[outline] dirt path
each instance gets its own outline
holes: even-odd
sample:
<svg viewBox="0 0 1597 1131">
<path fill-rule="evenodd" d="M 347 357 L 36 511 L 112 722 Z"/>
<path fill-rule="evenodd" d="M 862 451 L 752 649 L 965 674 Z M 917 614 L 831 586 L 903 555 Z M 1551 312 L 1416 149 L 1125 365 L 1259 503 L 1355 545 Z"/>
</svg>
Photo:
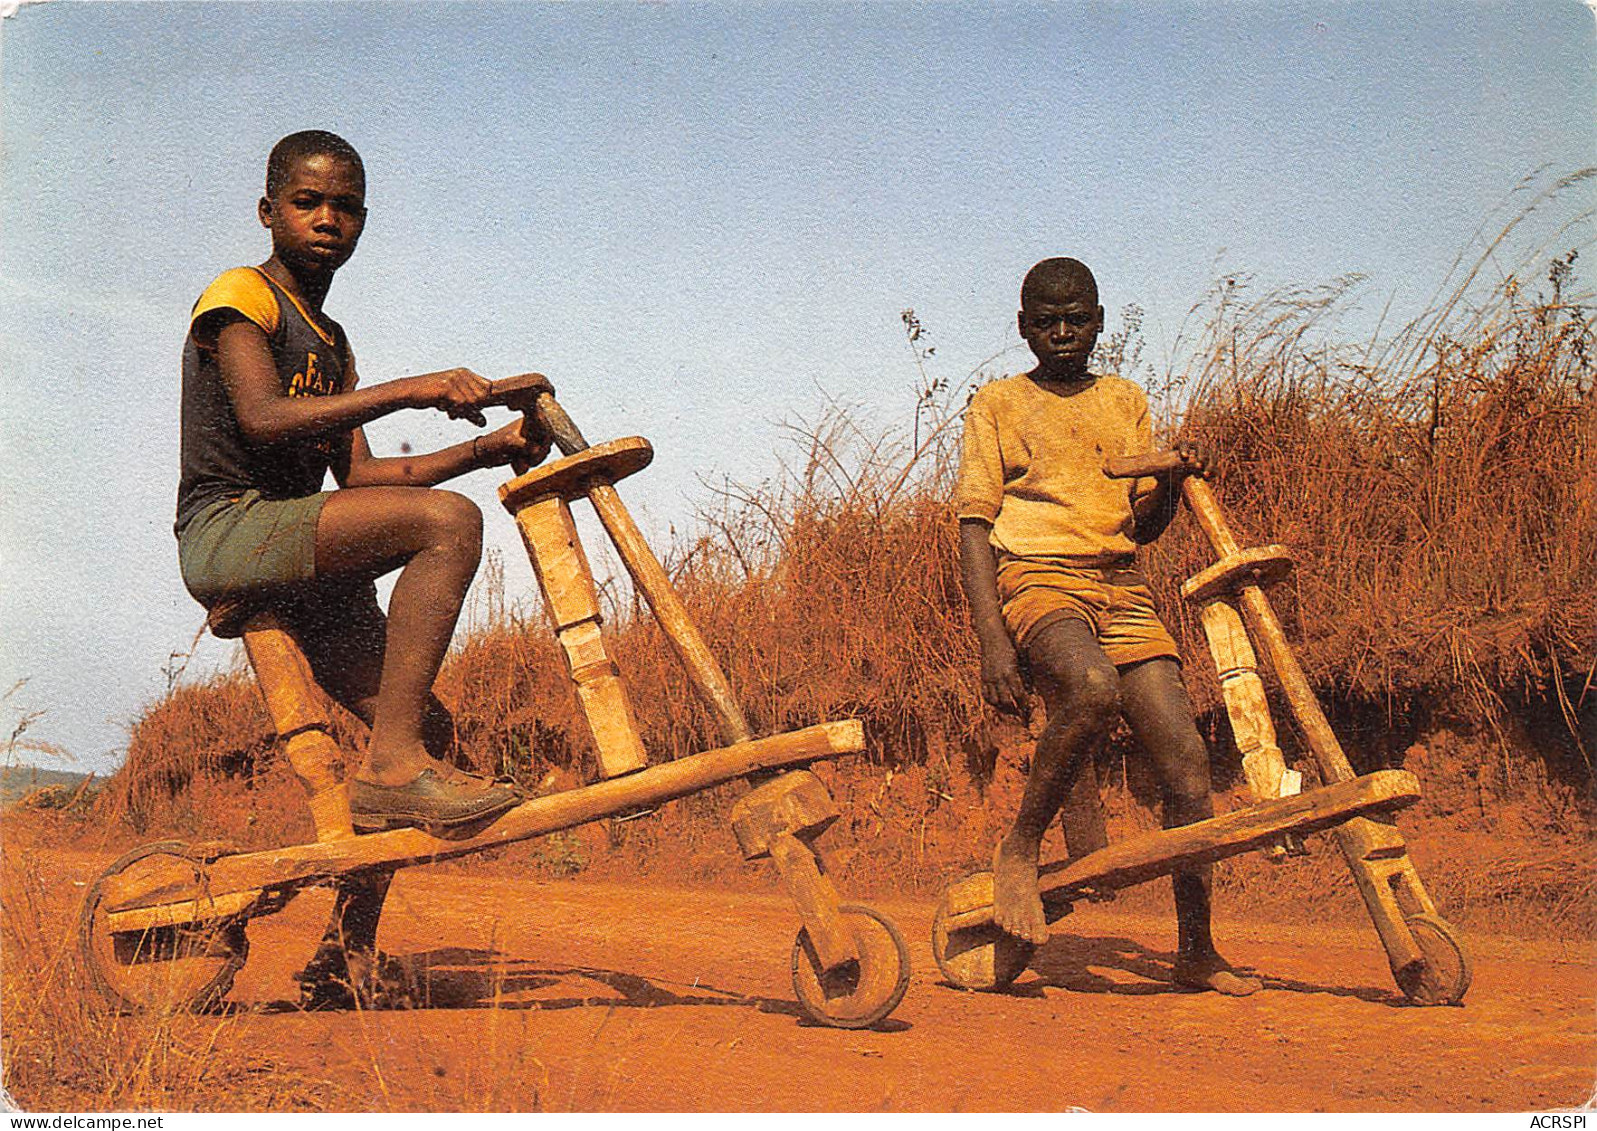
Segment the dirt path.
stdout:
<svg viewBox="0 0 1597 1131">
<path fill-rule="evenodd" d="M 1231 957 L 1266 976 L 1267 990 L 1246 1001 L 1176 992 L 1167 984 L 1169 923 L 1095 906 L 1072 916 L 1009 996 L 965 994 L 940 984 L 929 949 L 929 910 L 918 904 L 883 904 L 910 940 L 914 977 L 908 995 L 883 1031 L 843 1032 L 801 1022 L 786 973 L 796 916 L 779 896 L 578 883 L 552 884 L 456 873 L 402 872 L 384 917 L 383 946 L 428 974 L 429 1009 L 308 1015 L 292 1009 L 291 973 L 307 956 L 328 902 L 318 891 L 251 928 L 253 951 L 232 998 L 267 1009 L 247 1015 L 251 1045 L 283 1071 L 328 1084 L 334 1107 L 589 1110 L 710 1109 L 1334 1110 L 1524 1110 L 1581 1104 L 1591 1093 L 1597 1050 L 1593 1021 L 1597 982 L 1590 953 L 1477 938 L 1475 984 L 1463 1008 L 1403 1007 L 1370 930 L 1296 929 L 1224 922 L 1221 941 Z"/>
</svg>

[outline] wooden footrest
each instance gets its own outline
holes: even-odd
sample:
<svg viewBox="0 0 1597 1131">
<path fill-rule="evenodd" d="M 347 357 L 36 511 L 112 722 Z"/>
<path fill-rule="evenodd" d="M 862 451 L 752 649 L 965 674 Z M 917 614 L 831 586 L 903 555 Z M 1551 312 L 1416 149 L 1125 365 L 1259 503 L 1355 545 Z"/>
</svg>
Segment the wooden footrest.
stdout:
<svg viewBox="0 0 1597 1131">
<path fill-rule="evenodd" d="M 1267 845 L 1286 831 L 1306 835 L 1344 823 L 1352 817 L 1406 807 L 1420 799 L 1419 780 L 1409 771 L 1389 769 L 1284 798 L 1268 801 L 1186 826 L 1153 832 L 1123 841 L 1078 859 L 1047 864 L 1040 870 L 1039 889 L 1050 921 L 1067 914 L 1072 899 L 1081 898 L 1086 890 L 1126 887 L 1188 867 L 1207 863 Z M 976 927 L 992 922 L 993 874 L 981 872 L 949 887 L 944 898 L 949 930 Z"/>
</svg>

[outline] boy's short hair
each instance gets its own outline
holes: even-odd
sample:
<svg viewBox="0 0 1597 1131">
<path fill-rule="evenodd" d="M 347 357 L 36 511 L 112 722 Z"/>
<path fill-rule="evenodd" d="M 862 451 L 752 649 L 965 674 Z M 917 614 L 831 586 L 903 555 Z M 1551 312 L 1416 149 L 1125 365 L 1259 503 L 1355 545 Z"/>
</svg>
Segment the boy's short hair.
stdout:
<svg viewBox="0 0 1597 1131">
<path fill-rule="evenodd" d="M 1055 257 L 1041 260 L 1030 269 L 1024 279 L 1021 290 L 1021 301 L 1022 305 L 1045 289 L 1065 289 L 1086 294 L 1095 305 L 1099 299 L 1096 281 L 1090 269 L 1080 261 L 1070 257 Z"/>
<path fill-rule="evenodd" d="M 266 196 L 273 199 L 289 178 L 297 161 L 313 155 L 328 155 L 348 161 L 358 169 L 364 180 L 364 166 L 360 156 L 350 143 L 331 132 L 320 130 L 304 130 L 286 136 L 275 144 L 269 155 L 266 174 Z"/>
</svg>

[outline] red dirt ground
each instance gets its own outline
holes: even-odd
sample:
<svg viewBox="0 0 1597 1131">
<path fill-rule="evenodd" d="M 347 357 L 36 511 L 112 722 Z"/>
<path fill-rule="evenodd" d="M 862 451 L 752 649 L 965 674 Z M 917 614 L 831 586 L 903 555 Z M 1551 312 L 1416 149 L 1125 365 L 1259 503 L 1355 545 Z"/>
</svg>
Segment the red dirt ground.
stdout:
<svg viewBox="0 0 1597 1131">
<path fill-rule="evenodd" d="M 928 945 L 930 908 L 920 904 L 882 903 L 909 939 L 914 975 L 907 998 L 880 1031 L 847 1032 L 802 1022 L 786 972 L 797 915 L 778 896 L 576 882 L 546 883 L 422 869 L 400 873 L 385 914 L 381 944 L 425 975 L 432 1001 L 418 1010 L 307 1014 L 295 1010 L 291 972 L 307 958 L 328 903 L 326 893 L 310 892 L 282 913 L 251 925 L 252 951 L 231 998 L 249 1007 L 250 1044 L 282 1072 L 336 1084 L 328 1105 L 374 1109 L 715 1110 L 924 1110 L 1273 1111 L 1530 1110 L 1581 1104 L 1591 1097 L 1597 1053 L 1593 1022 L 1597 977 L 1589 948 L 1474 937 L 1475 984 L 1462 1007 L 1409 1008 L 1395 992 L 1374 934 L 1365 923 L 1334 930 L 1223 921 L 1219 934 L 1229 957 L 1261 973 L 1267 989 L 1247 1000 L 1175 991 L 1167 982 L 1171 923 L 1106 907 L 1086 907 L 1055 927 L 1055 938 L 1009 995 L 969 994 L 941 985 Z"/>
</svg>

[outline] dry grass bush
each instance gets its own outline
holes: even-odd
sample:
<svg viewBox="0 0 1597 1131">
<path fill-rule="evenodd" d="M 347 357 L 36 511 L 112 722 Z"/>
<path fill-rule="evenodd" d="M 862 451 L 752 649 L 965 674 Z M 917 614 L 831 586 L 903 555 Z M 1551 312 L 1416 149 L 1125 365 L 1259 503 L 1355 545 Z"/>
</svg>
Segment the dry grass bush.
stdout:
<svg viewBox="0 0 1597 1131">
<path fill-rule="evenodd" d="M 152 830 L 195 840 L 224 841 L 241 850 L 311 839 L 312 826 L 300 787 L 277 744 L 254 682 L 241 657 L 231 670 L 193 682 L 179 682 L 132 725 L 125 764 L 102 788 L 93 807 L 98 819 L 91 829 L 94 848 L 126 847 Z M 346 749 L 357 750 L 364 739 L 364 727 L 346 713 L 334 711 L 334 728 Z"/>
<path fill-rule="evenodd" d="M 1422 767 L 1428 796 L 1412 820 L 1460 838 L 1486 834 L 1517 848 L 1476 865 L 1465 852 L 1439 855 L 1433 883 L 1483 910 L 1521 902 L 1556 908 L 1560 929 L 1589 930 L 1590 757 L 1579 742 L 1576 712 L 1597 706 L 1597 492 L 1597 398 L 1593 392 L 1593 306 L 1571 291 L 1575 253 L 1500 267 L 1508 235 L 1544 201 L 1538 197 L 1471 266 L 1461 265 L 1425 317 L 1400 332 L 1350 344 L 1337 331 L 1358 294 L 1357 280 L 1252 296 L 1247 280 L 1228 279 L 1196 313 L 1203 331 L 1182 344 L 1166 374 L 1141 364 L 1136 311 L 1104 343 L 1107 362 L 1150 386 L 1166 435 L 1203 439 L 1220 458 L 1214 485 L 1243 545 L 1280 542 L 1295 550 L 1299 572 L 1272 596 L 1355 764 Z M 867 764 L 825 771 L 846 808 L 839 867 L 847 883 L 928 888 L 960 864 L 979 862 L 1011 811 L 1031 747 L 1022 729 L 990 720 L 979 698 L 976 648 L 958 583 L 955 525 L 949 509 L 962 409 L 986 367 L 957 382 L 934 377 L 923 328 L 909 311 L 904 318 L 922 384 L 913 419 L 900 430 L 874 429 L 839 405 L 794 428 L 793 462 L 762 485 L 708 484 L 695 535 L 670 549 L 665 564 L 760 734 L 846 716 L 865 721 Z M 549 787 L 591 770 L 589 744 L 543 618 L 504 601 L 501 572 L 491 562 L 473 630 L 462 637 L 441 678 L 468 760 Z M 287 789 L 245 676 L 179 686 L 135 725 L 127 765 L 102 802 L 136 820 L 201 778 L 243 769 Z M 658 630 L 628 589 L 608 586 L 611 631 L 653 757 L 677 758 L 721 741 Z M 558 846 L 557 872 L 609 859 L 696 875 L 739 869 L 721 820 L 732 790 L 718 790 L 671 807 L 671 815 Z M 1195 699 L 1215 743 L 1217 788 L 1235 790 L 1240 778 L 1198 627 L 1177 596 L 1179 581 L 1213 559 L 1184 519 L 1146 553 L 1162 608 L 1182 642 Z M 1117 829 L 1146 828 L 1153 791 L 1122 740 L 1104 764 Z M 1288 756 L 1303 753 L 1283 722 Z"/>
<path fill-rule="evenodd" d="M 844 413 L 833 411 L 817 427 L 798 429 L 806 460 L 798 474 L 755 488 L 719 487 L 715 509 L 700 514 L 702 533 L 680 556 L 674 572 L 681 592 L 709 640 L 737 643 L 721 650 L 730 677 L 757 731 L 766 733 L 839 717 L 858 717 L 866 724 L 870 759 L 889 765 L 947 761 L 949 745 L 977 731 L 982 715 L 979 692 L 969 677 L 976 654 L 965 620 L 957 573 L 957 542 L 942 489 L 951 475 L 947 447 L 908 452 L 900 444 L 863 435 Z M 666 655 L 667 643 L 652 622 L 627 616 L 623 652 L 637 671 L 640 711 L 666 725 L 673 755 L 702 747 L 708 728 Z M 907 477 L 923 461 L 926 478 Z"/>
<path fill-rule="evenodd" d="M 1290 614 L 1301 662 L 1324 693 L 1387 704 L 1391 715 L 1411 715 L 1424 704 L 1495 721 L 1508 705 L 1548 703 L 1573 725 L 1575 704 L 1591 685 L 1597 624 L 1597 408 L 1593 395 L 1593 312 L 1563 295 L 1573 255 L 1553 262 L 1546 294 L 1529 297 L 1513 277 L 1459 331 L 1444 323 L 1423 346 L 1404 349 L 1405 337 L 1382 353 L 1311 347 L 1311 334 L 1347 293 L 1341 286 L 1321 293 L 1276 292 L 1240 305 L 1233 285 L 1225 288 L 1188 386 L 1182 432 L 1222 453 L 1215 486 L 1244 542 L 1279 542 L 1293 547 L 1302 565 L 1277 602 Z M 1189 530 L 1154 547 L 1155 573 L 1167 580 L 1185 576 L 1213 556 Z"/>
<path fill-rule="evenodd" d="M 165 697 L 148 709 L 132 726 L 126 761 L 101 794 L 102 812 L 113 819 L 122 819 L 140 831 L 148 825 L 155 809 L 189 790 L 194 777 L 210 775 L 249 777 L 273 743 L 271 727 L 248 672 L 236 669 L 195 682 L 175 682 Z"/>
<path fill-rule="evenodd" d="M 0 1012 L 6 1021 L 0 1033 L 5 1091 L 28 1110 L 77 1110 L 303 1110 L 321 1107 L 324 1084 L 289 1073 L 252 1048 L 248 1014 L 196 1017 L 169 1008 L 128 1016 L 105 1010 L 75 959 L 76 902 L 83 889 L 65 882 L 62 873 L 36 851 L 19 851 L 13 825 L 7 829 L 7 850 L 0 865 Z"/>
</svg>

